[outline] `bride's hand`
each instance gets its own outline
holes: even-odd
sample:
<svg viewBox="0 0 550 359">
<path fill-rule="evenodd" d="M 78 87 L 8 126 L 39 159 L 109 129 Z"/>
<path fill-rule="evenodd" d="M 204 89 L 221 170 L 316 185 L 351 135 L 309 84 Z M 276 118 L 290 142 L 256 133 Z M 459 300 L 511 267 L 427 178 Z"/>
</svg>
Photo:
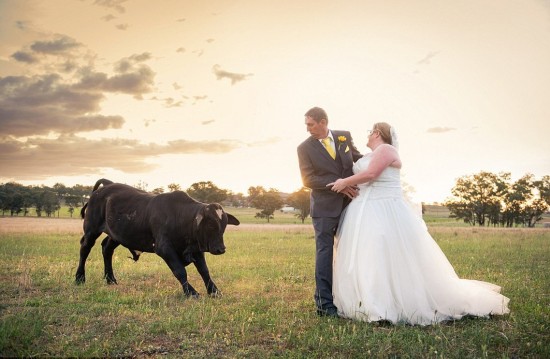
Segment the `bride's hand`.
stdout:
<svg viewBox="0 0 550 359">
<path fill-rule="evenodd" d="M 344 182 L 344 179 L 339 179 L 334 182 L 327 184 L 327 187 L 331 187 L 331 190 L 339 193 L 347 187 Z"/>
</svg>

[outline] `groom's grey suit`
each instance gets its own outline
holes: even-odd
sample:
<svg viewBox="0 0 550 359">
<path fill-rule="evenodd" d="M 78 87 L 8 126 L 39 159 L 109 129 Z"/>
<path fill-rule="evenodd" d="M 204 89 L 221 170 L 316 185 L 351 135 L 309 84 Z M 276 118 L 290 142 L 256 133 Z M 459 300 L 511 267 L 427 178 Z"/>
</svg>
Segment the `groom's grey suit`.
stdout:
<svg viewBox="0 0 550 359">
<path fill-rule="evenodd" d="M 316 264 L 315 273 L 316 283 L 315 300 L 319 313 L 335 313 L 336 308 L 333 303 L 332 288 L 332 271 L 334 236 L 342 211 L 349 202 L 348 198 L 327 188 L 326 185 L 338 179 L 353 175 L 352 168 L 355 161 L 362 157 L 354 145 L 349 131 L 331 131 L 335 143 L 336 159 L 333 159 L 320 141 L 314 137 L 310 137 L 298 146 L 298 153 L 299 163 L 303 184 L 311 190 L 311 215 L 315 232 L 316 246 Z"/>
</svg>

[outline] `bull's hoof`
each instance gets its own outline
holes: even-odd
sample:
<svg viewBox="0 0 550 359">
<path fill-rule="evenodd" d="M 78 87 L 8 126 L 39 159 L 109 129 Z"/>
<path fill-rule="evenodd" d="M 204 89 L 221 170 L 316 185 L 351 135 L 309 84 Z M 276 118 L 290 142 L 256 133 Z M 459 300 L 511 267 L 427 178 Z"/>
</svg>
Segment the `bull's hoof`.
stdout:
<svg viewBox="0 0 550 359">
<path fill-rule="evenodd" d="M 81 275 L 77 274 L 75 278 L 75 284 L 80 285 L 85 283 L 85 275 Z"/>
<path fill-rule="evenodd" d="M 104 276 L 105 281 L 106 279 L 107 284 L 111 285 L 113 284 L 117 285 L 118 284 L 116 279 L 113 274 L 105 273 Z"/>
<path fill-rule="evenodd" d="M 208 294 L 212 298 L 221 298 L 223 296 L 221 291 L 220 293 L 220 291 L 216 290 L 217 291 L 214 291 Z"/>
<path fill-rule="evenodd" d="M 196 292 L 186 292 L 185 295 L 187 298 L 199 299 L 200 298 L 200 294 L 199 293 L 195 291 Z"/>
</svg>

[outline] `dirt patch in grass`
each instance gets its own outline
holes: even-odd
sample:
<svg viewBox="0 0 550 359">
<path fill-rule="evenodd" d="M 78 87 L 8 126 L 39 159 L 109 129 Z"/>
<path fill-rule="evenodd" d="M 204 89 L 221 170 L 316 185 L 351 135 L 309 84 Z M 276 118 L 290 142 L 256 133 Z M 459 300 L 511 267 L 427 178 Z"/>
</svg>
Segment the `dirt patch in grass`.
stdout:
<svg viewBox="0 0 550 359">
<path fill-rule="evenodd" d="M 83 221 L 80 219 L 39 217 L 0 217 L 0 234 L 5 233 L 82 233 L 82 227 Z"/>
<path fill-rule="evenodd" d="M 31 217 L 0 217 L 0 234 L 7 233 L 68 233 L 83 234 L 83 220 L 78 218 L 65 218 Z M 269 224 L 242 224 L 238 226 L 228 226 L 226 231 L 254 231 L 287 230 L 293 233 L 300 232 L 313 232 L 312 226 L 308 224 Z"/>
</svg>

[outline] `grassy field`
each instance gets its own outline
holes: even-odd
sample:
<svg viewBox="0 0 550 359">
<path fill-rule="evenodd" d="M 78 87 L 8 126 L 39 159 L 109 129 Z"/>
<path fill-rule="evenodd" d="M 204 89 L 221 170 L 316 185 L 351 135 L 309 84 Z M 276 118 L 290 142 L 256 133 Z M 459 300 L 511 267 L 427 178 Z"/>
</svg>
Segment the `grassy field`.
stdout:
<svg viewBox="0 0 550 359">
<path fill-rule="evenodd" d="M 316 317 L 314 310 L 313 294 L 314 242 L 310 226 L 263 226 L 251 225 L 233 228 L 226 233 L 227 253 L 221 256 L 206 255 L 211 274 L 224 295 L 220 298 L 185 299 L 179 284 L 161 259 L 154 254 L 146 254 L 136 263 L 129 259 L 130 253 L 122 248 L 116 250 L 113 262 L 119 285 L 109 287 L 102 278 L 103 264 L 99 242 L 93 249 L 87 264 L 87 283 L 80 286 L 74 284 L 74 273 L 77 266 L 80 234 L 74 230 L 55 229 L 46 231 L 28 224 L 29 232 L 0 230 L 0 356 L 143 357 L 201 357 L 255 358 L 274 357 L 297 358 L 414 357 L 445 358 L 550 358 L 550 304 L 549 287 L 550 229 L 491 229 L 464 227 L 432 226 L 430 231 L 461 277 L 490 281 L 503 286 L 503 293 L 511 299 L 511 315 L 487 319 L 473 318 L 427 327 L 395 326 Z M 205 290 L 195 269 L 191 266 L 188 271 L 191 283 L 204 295 Z"/>
</svg>

